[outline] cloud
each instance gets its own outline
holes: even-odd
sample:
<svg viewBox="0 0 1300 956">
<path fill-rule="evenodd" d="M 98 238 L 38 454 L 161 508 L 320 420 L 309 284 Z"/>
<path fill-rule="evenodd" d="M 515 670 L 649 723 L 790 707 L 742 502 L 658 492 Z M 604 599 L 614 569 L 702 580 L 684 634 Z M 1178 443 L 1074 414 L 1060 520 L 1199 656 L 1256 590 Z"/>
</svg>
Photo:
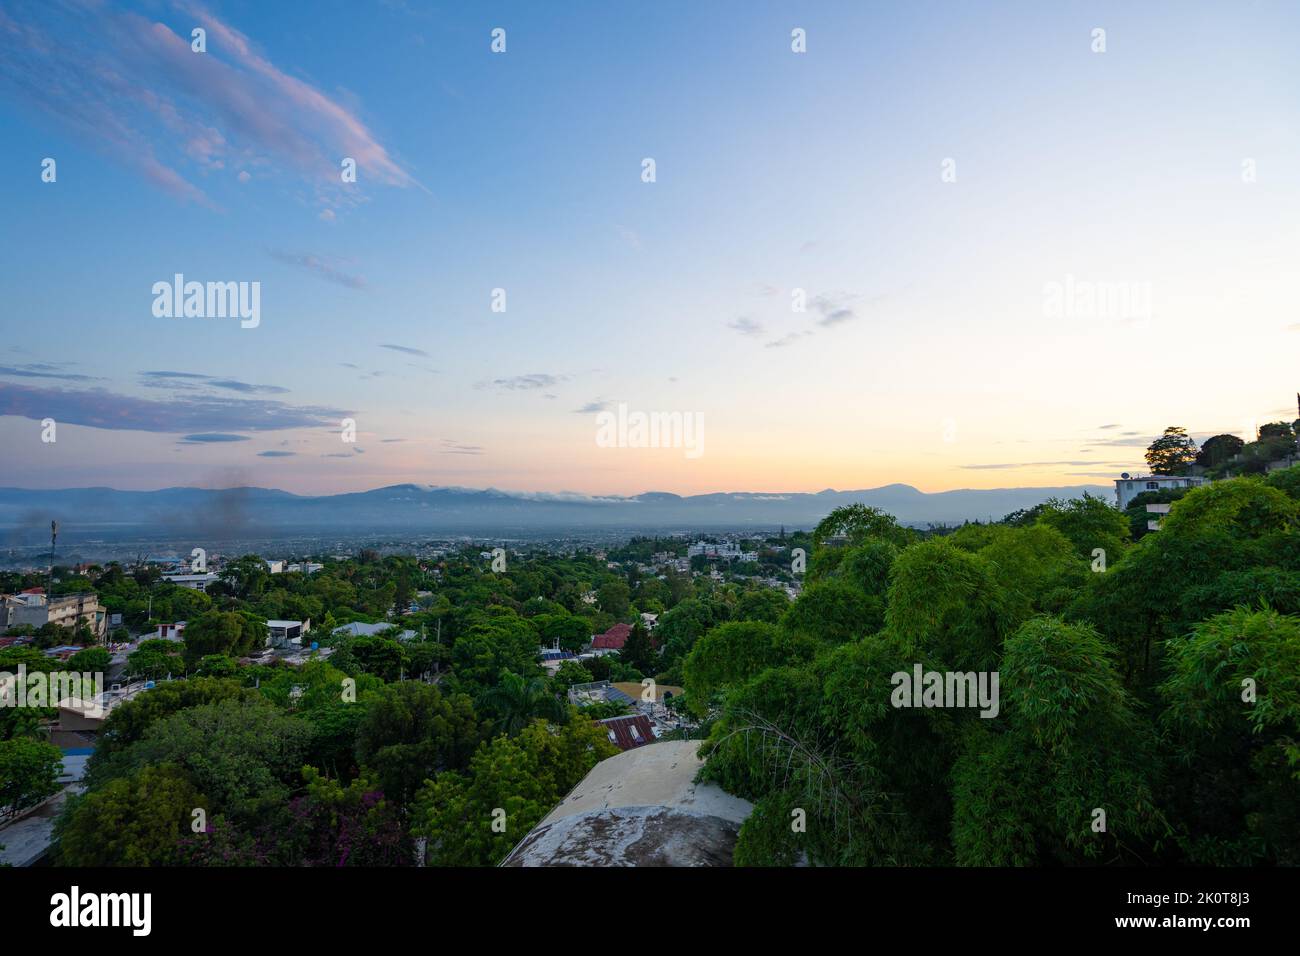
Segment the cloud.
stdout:
<svg viewBox="0 0 1300 956">
<path fill-rule="evenodd" d="M 259 452 L 257 457 L 272 458 L 291 457 L 296 456 L 297 452 L 285 451 L 269 450 L 267 451 Z"/>
<path fill-rule="evenodd" d="M 117 394 L 104 389 L 62 389 L 0 383 L 0 416 L 9 415 L 39 420 L 49 417 L 62 423 L 109 430 L 134 431 L 175 434 L 193 432 L 250 432 L 337 425 L 350 412 L 321 406 L 296 406 L 270 399 L 249 399 L 220 396 L 177 396 L 161 401 Z"/>
<path fill-rule="evenodd" d="M 843 294 L 836 295 L 818 295 L 811 301 L 814 307 L 822 316 L 817 325 L 828 327 L 858 318 L 855 311 L 847 304 L 858 296 Z"/>
<path fill-rule="evenodd" d="M 1084 442 L 1088 447 L 1147 447 L 1152 439 L 1141 433 L 1132 432 L 1126 434 L 1122 437 L 1111 439 L 1097 439 Z"/>
<path fill-rule="evenodd" d="M 259 53 L 250 39 L 196 3 L 180 0 L 172 4 L 185 35 L 147 17 L 103 3 L 51 3 L 15 1 L 0 12 L 0 89 L 19 101 L 45 111 L 72 132 L 176 198 L 215 208 L 216 204 L 191 180 L 194 176 L 238 164 L 256 163 L 313 180 L 319 189 L 349 196 L 338 174 L 340 157 L 353 157 L 367 182 L 398 187 L 422 186 L 394 160 L 356 114 L 308 82 L 288 73 Z M 196 23 L 207 31 L 207 53 L 193 53 L 187 31 Z"/>
<path fill-rule="evenodd" d="M 573 412 L 577 414 L 591 414 L 600 412 L 609 408 L 610 401 L 602 399 L 598 399 L 588 402 Z"/>
<path fill-rule="evenodd" d="M 358 290 L 365 290 L 368 284 L 364 277 L 343 272 L 338 266 L 347 260 L 330 257 L 323 257 L 308 253 L 291 253 L 278 250 L 270 250 L 269 255 L 278 261 L 304 269 L 328 281 Z"/>
<path fill-rule="evenodd" d="M 748 317 L 741 316 L 727 323 L 727 327 L 747 337 L 754 337 L 762 335 L 764 331 L 762 324 Z"/>
<path fill-rule="evenodd" d="M 963 465 L 958 467 L 969 470 L 999 470 L 1038 467 L 1047 467 L 1064 466 L 1079 467 L 1103 464 L 1099 462 L 1086 460 L 1071 460 L 1067 461 L 1048 461 Z"/>
<path fill-rule="evenodd" d="M 429 353 L 421 349 L 395 344 L 381 344 L 380 347 L 412 355 L 423 357 L 432 357 Z"/>
<path fill-rule="evenodd" d="M 1115 429 L 1121 427 L 1119 424 L 1108 424 L 1106 425 L 1099 426 L 1099 430 L 1106 430 Z"/>
<path fill-rule="evenodd" d="M 464 444 L 451 440 L 443 439 L 441 443 L 443 454 L 476 455 L 480 455 L 484 453 L 482 446 Z"/>
<path fill-rule="evenodd" d="M 142 383 L 145 387 L 154 388 L 192 390 L 198 388 L 216 388 L 248 394 L 287 394 L 290 390 L 280 386 L 252 384 L 232 379 L 222 379 L 203 374 L 172 371 L 143 371 L 139 373 Z"/>
<path fill-rule="evenodd" d="M 501 390 L 522 391 L 538 390 L 551 387 L 565 380 L 566 376 L 559 376 L 546 373 L 531 373 L 523 375 L 495 379 L 490 382 L 480 382 L 475 386 L 479 388 L 494 387 Z"/>
<path fill-rule="evenodd" d="M 220 443 L 246 441 L 251 440 L 246 436 L 222 433 L 202 433 L 198 434 L 184 435 L 181 441 L 185 443 Z"/>
<path fill-rule="evenodd" d="M 228 379 L 226 380 L 213 380 L 207 383 L 212 387 L 227 389 L 247 394 L 282 394 L 287 393 L 289 389 L 279 386 L 256 385 Z"/>
<path fill-rule="evenodd" d="M 88 381 L 101 380 L 96 377 L 64 371 L 62 367 L 69 363 L 52 364 L 48 363 L 27 363 L 22 365 L 12 366 L 0 365 L 0 375 L 12 377 L 17 377 L 51 379 L 71 381 Z"/>
<path fill-rule="evenodd" d="M 778 339 L 765 344 L 765 348 L 783 348 L 802 338 L 810 336 L 814 334 L 811 330 L 803 330 L 805 331 L 792 332 L 785 335 Z"/>
</svg>

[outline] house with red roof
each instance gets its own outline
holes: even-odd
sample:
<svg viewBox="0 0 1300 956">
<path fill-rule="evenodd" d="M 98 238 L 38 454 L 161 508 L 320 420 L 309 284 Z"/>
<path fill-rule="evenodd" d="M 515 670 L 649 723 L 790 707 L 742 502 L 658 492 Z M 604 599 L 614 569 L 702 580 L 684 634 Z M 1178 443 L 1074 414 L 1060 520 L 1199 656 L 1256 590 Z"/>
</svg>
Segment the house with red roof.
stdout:
<svg viewBox="0 0 1300 956">
<path fill-rule="evenodd" d="M 617 651 L 622 649 L 631 633 L 632 627 L 624 623 L 616 623 L 604 633 L 593 637 L 592 648 L 597 651 Z"/>
</svg>

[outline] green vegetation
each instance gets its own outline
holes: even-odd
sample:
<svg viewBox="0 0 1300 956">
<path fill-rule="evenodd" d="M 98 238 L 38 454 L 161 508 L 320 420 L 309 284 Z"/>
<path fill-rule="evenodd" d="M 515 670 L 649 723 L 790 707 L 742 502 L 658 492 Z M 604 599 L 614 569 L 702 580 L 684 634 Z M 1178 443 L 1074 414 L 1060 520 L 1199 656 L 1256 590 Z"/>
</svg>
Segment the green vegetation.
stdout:
<svg viewBox="0 0 1300 956">
<path fill-rule="evenodd" d="M 687 704 L 710 720 L 705 777 L 756 803 L 734 853 L 743 865 L 864 865 L 1295 864 L 1300 861 L 1300 692 L 1300 467 L 1268 475 L 1213 483 L 1176 496 L 1162 530 L 1131 540 L 1129 518 L 1097 498 L 1051 502 L 992 525 L 969 524 L 948 534 L 910 541 L 869 509 L 840 509 L 815 530 L 808 587 L 776 624 L 712 624 L 695 636 L 684 669 Z M 999 708 L 986 717 L 977 706 L 894 707 L 896 675 L 910 676 L 918 664 L 924 670 L 999 676 Z"/>
</svg>

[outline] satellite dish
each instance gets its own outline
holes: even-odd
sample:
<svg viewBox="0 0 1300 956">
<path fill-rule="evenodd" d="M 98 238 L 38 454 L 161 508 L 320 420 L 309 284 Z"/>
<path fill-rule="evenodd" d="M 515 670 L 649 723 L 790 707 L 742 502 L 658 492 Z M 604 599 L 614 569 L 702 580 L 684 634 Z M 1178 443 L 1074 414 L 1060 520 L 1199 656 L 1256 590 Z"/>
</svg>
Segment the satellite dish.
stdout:
<svg viewBox="0 0 1300 956">
<path fill-rule="evenodd" d="M 310 646 L 311 646 L 311 650 L 315 651 L 319 649 L 319 642 L 313 641 Z"/>
<path fill-rule="evenodd" d="M 1124 479 L 1128 479 L 1130 478 L 1130 474 L 1126 472 L 1121 474 L 1121 478 Z"/>
</svg>

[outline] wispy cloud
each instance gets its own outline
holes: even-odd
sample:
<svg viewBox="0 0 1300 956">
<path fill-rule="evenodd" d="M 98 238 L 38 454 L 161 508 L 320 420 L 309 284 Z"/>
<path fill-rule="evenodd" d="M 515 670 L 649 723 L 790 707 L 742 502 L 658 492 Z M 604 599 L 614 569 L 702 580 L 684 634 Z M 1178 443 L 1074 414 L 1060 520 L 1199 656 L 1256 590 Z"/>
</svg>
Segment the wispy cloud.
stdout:
<svg viewBox="0 0 1300 956">
<path fill-rule="evenodd" d="M 751 318 L 742 316 L 735 319 L 727 323 L 727 327 L 747 337 L 754 337 L 761 336 L 765 331 L 762 324 Z"/>
<path fill-rule="evenodd" d="M 453 440 L 443 439 L 441 443 L 443 454 L 474 455 L 481 455 L 485 452 L 482 446 L 465 444 Z"/>
<path fill-rule="evenodd" d="M 181 442 L 185 443 L 200 444 L 237 442 L 251 440 L 246 436 L 224 433 L 200 433 L 182 436 Z"/>
<path fill-rule="evenodd" d="M 379 346 L 383 348 L 421 357 L 431 357 L 429 353 L 421 349 L 402 345 L 385 343 Z"/>
<path fill-rule="evenodd" d="M 610 405 L 610 401 L 603 399 L 598 399 L 586 403 L 581 407 L 573 411 L 577 414 L 591 414 L 600 412 L 608 409 Z"/>
<path fill-rule="evenodd" d="M 780 338 L 772 341 L 765 344 L 765 348 L 781 348 L 786 347 L 803 338 L 810 336 L 814 334 L 811 330 L 804 330 L 788 333 Z"/>
<path fill-rule="evenodd" d="M 66 363 L 28 363 L 15 366 L 0 365 L 0 375 L 12 377 L 36 378 L 72 381 L 92 381 L 100 379 L 93 376 L 66 371 Z"/>
<path fill-rule="evenodd" d="M 196 3 L 180 0 L 171 4 L 186 32 L 193 23 L 207 30 L 207 53 L 195 55 L 189 41 L 163 23 L 104 3 L 29 3 L 16 0 L 0 13 L 0 87 L 25 104 L 41 108 L 81 137 L 178 199 L 217 206 L 191 177 L 245 166 L 288 171 L 347 201 L 338 172 L 340 156 L 353 157 L 367 181 L 401 188 L 420 184 L 398 164 L 355 113 L 308 82 L 274 65 L 245 35 Z"/>
<path fill-rule="evenodd" d="M 258 452 L 258 457 L 271 458 L 293 457 L 297 454 L 296 452 L 286 451 L 269 450 L 267 451 Z"/>
<path fill-rule="evenodd" d="M 9 415 L 39 420 L 50 416 L 61 423 L 111 430 L 138 431 L 161 433 L 251 432 L 308 427 L 336 426 L 348 411 L 318 406 L 297 406 L 270 399 L 250 399 L 216 396 L 174 396 L 163 402 L 114 393 L 105 389 L 75 389 L 45 388 L 0 382 L 0 416 Z"/>
<path fill-rule="evenodd" d="M 818 326 L 829 327 L 858 318 L 857 314 L 849 303 L 856 299 L 856 295 L 838 293 L 831 295 L 818 295 L 811 301 L 814 307 L 822 317 L 818 321 Z"/>
<path fill-rule="evenodd" d="M 366 289 L 368 284 L 364 277 L 347 273 L 338 267 L 348 260 L 329 257 L 324 257 L 308 253 L 293 253 L 270 249 L 269 254 L 278 261 L 304 269 L 325 280 L 351 288 L 361 290 Z"/>
<path fill-rule="evenodd" d="M 481 388 L 493 387 L 501 390 L 518 391 L 529 391 L 549 388 L 565 380 L 566 376 L 556 375 L 545 373 L 531 373 L 517 376 L 495 379 L 488 382 L 477 383 L 476 387 Z"/>
</svg>

